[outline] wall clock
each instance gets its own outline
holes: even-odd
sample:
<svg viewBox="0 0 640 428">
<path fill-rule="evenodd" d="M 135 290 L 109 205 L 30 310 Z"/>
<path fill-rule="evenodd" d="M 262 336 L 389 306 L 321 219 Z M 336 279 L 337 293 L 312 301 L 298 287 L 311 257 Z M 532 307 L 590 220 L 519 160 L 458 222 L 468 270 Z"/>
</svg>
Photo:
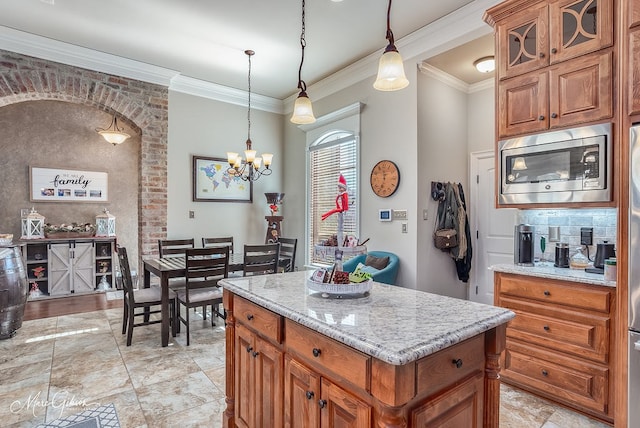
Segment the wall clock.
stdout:
<svg viewBox="0 0 640 428">
<path fill-rule="evenodd" d="M 371 188 L 376 195 L 382 197 L 388 197 L 395 193 L 399 185 L 400 179 L 400 173 L 397 165 L 393 162 L 389 160 L 381 160 L 373 168 L 371 172 L 370 179 Z"/>
</svg>

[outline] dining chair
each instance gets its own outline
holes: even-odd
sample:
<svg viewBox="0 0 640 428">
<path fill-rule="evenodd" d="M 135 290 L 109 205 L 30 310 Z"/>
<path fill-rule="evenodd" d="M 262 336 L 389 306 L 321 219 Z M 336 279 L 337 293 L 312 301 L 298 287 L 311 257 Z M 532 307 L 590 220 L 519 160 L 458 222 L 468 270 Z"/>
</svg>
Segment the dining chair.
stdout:
<svg viewBox="0 0 640 428">
<path fill-rule="evenodd" d="M 179 323 L 186 325 L 187 345 L 190 346 L 190 331 L 189 308 L 203 307 L 203 316 L 206 320 L 206 306 L 210 304 L 212 308 L 211 319 L 211 325 L 215 325 L 214 316 L 226 319 L 224 313 L 220 312 L 220 306 L 223 298 L 222 289 L 218 284 L 219 280 L 228 277 L 229 255 L 229 247 L 224 247 L 190 249 L 186 249 L 186 263 L 185 288 L 177 291 L 177 300 L 178 304 L 177 317 Z M 184 318 L 181 313 L 182 305 L 186 308 Z"/>
<path fill-rule="evenodd" d="M 161 305 L 161 291 L 159 287 L 142 288 L 137 290 L 134 289 L 130 267 L 126 248 L 117 246 L 117 255 L 120 267 L 124 295 L 123 298 L 124 305 L 122 334 L 127 333 L 126 346 L 131 346 L 133 329 L 135 327 L 161 323 L 163 319 L 150 319 L 148 315 L 162 313 L 159 308 L 152 310 L 152 307 Z M 173 291 L 169 290 L 170 318 L 170 322 L 172 329 L 172 336 L 176 337 L 176 320 L 175 313 L 176 295 Z M 143 321 L 136 323 L 135 321 L 136 317 L 143 317 Z M 142 308 L 142 311 L 135 310 Z"/>
<path fill-rule="evenodd" d="M 206 238 L 204 236 L 202 239 L 202 247 L 207 248 L 223 246 L 228 246 L 230 250 L 229 252 L 232 253 L 234 252 L 234 244 L 233 246 L 234 241 L 233 237 Z"/>
<path fill-rule="evenodd" d="M 184 256 L 186 249 L 194 248 L 194 239 L 192 238 L 190 239 L 172 239 L 158 240 L 158 244 L 159 254 L 160 258 L 171 257 Z"/>
<path fill-rule="evenodd" d="M 295 258 L 297 246 L 297 238 L 288 238 L 280 237 L 278 240 L 281 246 L 280 249 L 280 260 L 279 267 L 285 270 L 283 272 L 291 272 L 295 270 Z"/>
<path fill-rule="evenodd" d="M 273 244 L 244 245 L 244 263 L 243 276 L 248 276 L 258 274 L 266 274 L 277 273 L 280 254 L 280 243 L 271 243 Z"/>
</svg>

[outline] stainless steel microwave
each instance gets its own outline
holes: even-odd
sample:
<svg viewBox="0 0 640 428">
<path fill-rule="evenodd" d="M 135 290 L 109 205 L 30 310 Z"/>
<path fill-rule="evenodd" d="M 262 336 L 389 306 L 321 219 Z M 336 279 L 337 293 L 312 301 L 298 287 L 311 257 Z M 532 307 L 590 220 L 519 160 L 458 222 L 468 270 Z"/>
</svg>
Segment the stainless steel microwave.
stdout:
<svg viewBox="0 0 640 428">
<path fill-rule="evenodd" d="M 498 203 L 503 204 L 568 203 L 610 201 L 612 196 L 611 187 L 611 149 L 612 145 L 611 124 L 594 125 L 543 133 L 500 141 L 498 145 L 500 185 Z"/>
</svg>

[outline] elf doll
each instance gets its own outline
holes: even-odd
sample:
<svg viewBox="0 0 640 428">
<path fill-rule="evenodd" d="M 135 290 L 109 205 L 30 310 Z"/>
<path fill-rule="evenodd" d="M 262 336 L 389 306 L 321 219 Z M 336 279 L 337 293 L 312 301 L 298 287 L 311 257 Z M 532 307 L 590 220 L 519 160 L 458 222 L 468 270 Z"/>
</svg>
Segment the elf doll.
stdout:
<svg viewBox="0 0 640 428">
<path fill-rule="evenodd" d="M 341 213 L 347 211 L 349 205 L 348 200 L 347 187 L 346 180 L 342 174 L 341 174 L 339 178 L 338 187 L 338 194 L 336 198 L 336 208 L 329 211 L 323 214 L 321 218 L 323 220 L 336 213 Z"/>
</svg>

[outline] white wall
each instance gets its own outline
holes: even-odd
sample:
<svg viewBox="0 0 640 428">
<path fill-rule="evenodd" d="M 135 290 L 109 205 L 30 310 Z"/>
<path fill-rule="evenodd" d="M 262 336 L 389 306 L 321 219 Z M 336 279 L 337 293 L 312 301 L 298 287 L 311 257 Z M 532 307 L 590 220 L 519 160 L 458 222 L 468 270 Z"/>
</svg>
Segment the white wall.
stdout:
<svg viewBox="0 0 640 428">
<path fill-rule="evenodd" d="M 468 149 L 470 153 L 489 150 L 495 150 L 495 87 L 493 82 L 483 82 L 484 89 L 478 90 L 472 90 L 468 95 L 467 100 L 468 124 L 467 128 L 468 142 Z"/>
<path fill-rule="evenodd" d="M 247 108 L 177 92 L 169 91 L 168 197 L 167 236 L 174 239 L 194 237 L 198 246 L 203 236 L 234 236 L 234 245 L 238 248 L 245 244 L 264 243 L 267 223 L 264 216 L 269 214 L 264 192 L 282 192 L 282 167 L 285 161 L 282 149 L 282 115 L 251 109 L 251 137 L 253 148 L 260 153 L 269 152 L 274 154 L 274 173 L 255 182 L 253 189 L 253 203 L 207 202 L 192 202 L 192 155 L 226 158 L 226 151 L 243 152 L 247 136 Z M 189 210 L 195 211 L 195 219 L 189 219 Z"/>
</svg>

